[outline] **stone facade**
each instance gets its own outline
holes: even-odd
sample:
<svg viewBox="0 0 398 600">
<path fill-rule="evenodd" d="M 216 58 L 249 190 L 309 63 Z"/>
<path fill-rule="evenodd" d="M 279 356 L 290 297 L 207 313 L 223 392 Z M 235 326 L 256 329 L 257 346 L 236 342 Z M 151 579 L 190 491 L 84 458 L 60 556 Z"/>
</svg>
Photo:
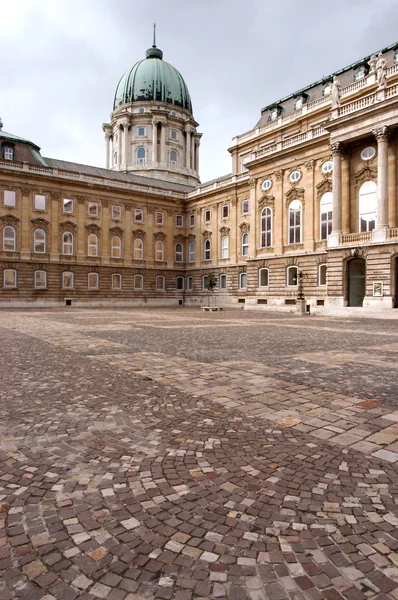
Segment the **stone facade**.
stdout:
<svg viewBox="0 0 398 600">
<path fill-rule="evenodd" d="M 171 109 L 167 102 L 133 102 L 115 108 L 110 125 L 105 125 L 107 169 L 98 169 L 41 157 L 34 146 L 25 140 L 14 140 L 15 160 L 0 159 L 0 227 L 2 235 L 0 304 L 9 306 L 27 303 L 59 305 L 71 300 L 73 304 L 178 304 L 199 305 L 209 301 L 204 276 L 214 272 L 220 282 L 215 292 L 219 305 L 244 305 L 249 308 L 295 310 L 297 302 L 319 311 L 352 306 L 387 309 L 397 305 L 398 248 L 397 173 L 398 73 L 396 46 L 389 46 L 379 57 L 372 55 L 338 73 L 311 86 L 262 110 L 260 121 L 255 128 L 235 138 L 231 147 L 233 174 L 197 186 L 200 138 L 192 114 L 182 108 Z M 135 160 L 139 126 L 145 128 L 146 164 Z M 170 165 L 170 150 L 177 148 L 181 163 Z M 29 155 L 30 148 L 40 160 L 18 159 Z M 0 142 L 11 143 L 9 134 L 3 139 L 0 131 Z M 171 129 L 176 132 L 177 139 L 171 139 Z M 116 143 L 119 159 L 114 160 Z"/>
</svg>

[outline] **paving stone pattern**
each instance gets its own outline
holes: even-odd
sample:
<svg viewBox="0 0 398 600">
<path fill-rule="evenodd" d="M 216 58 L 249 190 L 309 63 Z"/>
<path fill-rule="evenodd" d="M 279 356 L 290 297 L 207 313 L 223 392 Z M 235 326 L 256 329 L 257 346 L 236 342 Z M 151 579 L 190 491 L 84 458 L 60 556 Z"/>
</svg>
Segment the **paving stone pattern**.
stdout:
<svg viewBox="0 0 398 600">
<path fill-rule="evenodd" d="M 196 310 L 89 310 L 0 311 L 0 437 L 0 600 L 142 599 L 319 600 L 398 599 L 398 386 L 395 375 L 398 352 L 398 320 L 329 319 L 237 311 L 203 314 Z"/>
</svg>

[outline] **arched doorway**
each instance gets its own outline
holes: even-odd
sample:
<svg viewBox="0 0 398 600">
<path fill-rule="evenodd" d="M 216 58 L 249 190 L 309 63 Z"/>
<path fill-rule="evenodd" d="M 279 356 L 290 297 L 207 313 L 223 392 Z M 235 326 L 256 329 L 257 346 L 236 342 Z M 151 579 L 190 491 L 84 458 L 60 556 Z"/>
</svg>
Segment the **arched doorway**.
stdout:
<svg viewBox="0 0 398 600">
<path fill-rule="evenodd" d="M 362 307 L 366 291 L 366 261 L 360 258 L 356 258 L 349 261 L 347 266 L 348 284 L 348 306 L 355 307 Z"/>
</svg>

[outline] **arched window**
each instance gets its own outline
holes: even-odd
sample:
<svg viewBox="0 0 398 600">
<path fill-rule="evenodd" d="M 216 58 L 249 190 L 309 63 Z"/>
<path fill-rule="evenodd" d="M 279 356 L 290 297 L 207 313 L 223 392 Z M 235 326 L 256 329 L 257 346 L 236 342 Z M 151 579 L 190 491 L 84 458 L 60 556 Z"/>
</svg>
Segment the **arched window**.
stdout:
<svg viewBox="0 0 398 600">
<path fill-rule="evenodd" d="M 242 289 L 247 289 L 247 273 L 245 272 L 243 272 L 239 274 L 239 288 Z"/>
<path fill-rule="evenodd" d="M 164 291 L 165 289 L 165 277 L 163 276 L 157 276 L 156 279 L 156 290 L 159 291 Z"/>
<path fill-rule="evenodd" d="M 261 215 L 261 248 L 267 248 L 272 246 L 272 212 L 271 208 L 267 206 L 262 210 Z"/>
<path fill-rule="evenodd" d="M 186 288 L 188 291 L 192 291 L 193 289 L 193 278 L 194 277 L 191 276 L 187 277 Z"/>
<path fill-rule="evenodd" d="M 42 229 L 36 229 L 34 232 L 34 252 L 37 253 L 45 253 L 46 249 L 46 234 L 44 230 Z"/>
<path fill-rule="evenodd" d="M 163 241 L 158 240 L 155 244 L 155 261 L 164 261 L 164 245 Z"/>
<path fill-rule="evenodd" d="M 177 277 L 176 278 L 176 289 L 179 290 L 184 290 L 184 277 L 179 276 Z"/>
<path fill-rule="evenodd" d="M 171 150 L 170 153 L 170 166 L 174 167 L 178 166 L 178 155 L 177 151 L 173 150 Z"/>
<path fill-rule="evenodd" d="M 134 289 L 137 290 L 143 290 L 144 288 L 144 279 L 143 275 L 139 274 L 136 274 L 134 277 Z"/>
<path fill-rule="evenodd" d="M 62 238 L 62 254 L 65 255 L 73 255 L 73 251 L 74 239 L 73 233 L 67 231 L 63 233 Z"/>
<path fill-rule="evenodd" d="M 229 240 L 228 236 L 223 236 L 221 242 L 221 258 L 224 259 L 228 259 L 229 257 Z"/>
<path fill-rule="evenodd" d="M 143 243 L 142 239 L 138 238 L 137 237 L 134 241 L 134 260 L 143 260 Z"/>
<path fill-rule="evenodd" d="M 288 236 L 289 244 L 296 244 L 301 242 L 301 202 L 298 200 L 294 200 L 289 204 L 288 219 L 289 234 Z"/>
<path fill-rule="evenodd" d="M 120 237 L 118 236 L 113 236 L 111 239 L 111 257 L 114 258 L 121 258 L 122 252 L 122 241 Z"/>
<path fill-rule="evenodd" d="M 16 231 L 14 227 L 10 226 L 6 226 L 3 230 L 3 251 L 10 252 L 15 252 L 16 250 Z"/>
<path fill-rule="evenodd" d="M 261 268 L 258 273 L 259 277 L 258 282 L 259 287 L 268 287 L 269 283 L 269 272 L 268 268 Z"/>
<path fill-rule="evenodd" d="M 47 288 L 47 272 L 43 270 L 36 270 L 34 273 L 34 288 L 39 289 L 43 289 Z"/>
<path fill-rule="evenodd" d="M 227 288 L 227 275 L 225 274 L 221 274 L 219 278 L 219 290 L 226 290 Z"/>
<path fill-rule="evenodd" d="M 242 243 L 241 252 L 242 256 L 246 256 L 248 255 L 249 247 L 249 235 L 248 233 L 244 233 L 242 236 Z"/>
<path fill-rule="evenodd" d="M 325 264 L 319 264 L 318 267 L 318 286 L 326 286 L 327 280 L 327 265 Z"/>
<path fill-rule="evenodd" d="M 331 233 L 332 229 L 332 219 L 333 197 L 332 192 L 327 192 L 322 195 L 320 202 L 320 238 L 322 241 L 327 239 Z"/>
<path fill-rule="evenodd" d="M 195 262 L 195 242 L 190 242 L 189 245 L 189 262 Z"/>
<path fill-rule="evenodd" d="M 359 224 L 360 232 L 365 232 L 374 230 L 376 225 L 377 193 L 377 184 L 373 181 L 368 181 L 363 183 L 359 191 Z"/>
<path fill-rule="evenodd" d="M 145 164 L 146 160 L 146 151 L 144 147 L 139 147 L 137 150 L 136 154 L 137 158 L 137 163 L 140 164 Z"/>
<path fill-rule="evenodd" d="M 181 243 L 177 243 L 175 247 L 175 262 L 183 262 L 183 244 Z"/>
<path fill-rule="evenodd" d="M 209 239 L 206 239 L 204 243 L 204 260 L 210 260 L 211 258 L 211 243 Z"/>
<path fill-rule="evenodd" d="M 288 266 L 286 272 L 286 283 L 287 287 L 296 287 L 298 283 L 298 268 L 295 266 Z"/>
<path fill-rule="evenodd" d="M 208 276 L 206 275 L 205 274 L 202 278 L 202 290 L 207 290 L 207 284 Z"/>
<path fill-rule="evenodd" d="M 92 233 L 88 235 L 88 241 L 87 239 L 88 245 L 88 256 L 95 257 L 99 256 L 98 255 L 98 237 L 97 235 Z"/>
</svg>

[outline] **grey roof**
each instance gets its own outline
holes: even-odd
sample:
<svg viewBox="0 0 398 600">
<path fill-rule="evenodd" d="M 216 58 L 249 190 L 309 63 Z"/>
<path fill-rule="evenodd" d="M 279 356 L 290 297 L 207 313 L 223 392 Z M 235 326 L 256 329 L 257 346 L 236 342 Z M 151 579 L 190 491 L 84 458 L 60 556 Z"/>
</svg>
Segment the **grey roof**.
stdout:
<svg viewBox="0 0 398 600">
<path fill-rule="evenodd" d="M 0 139 L 4 139 L 18 143 L 22 143 L 27 144 L 32 146 L 38 150 L 40 150 L 40 148 L 35 144 L 30 141 L 20 137 L 13 134 L 8 133 L 0 129 Z"/>
<path fill-rule="evenodd" d="M 85 175 L 113 180 L 128 182 L 142 186 L 146 186 L 183 193 L 191 191 L 194 187 L 184 184 L 175 183 L 131 173 L 127 173 L 115 171 L 108 169 L 80 164 L 62 160 L 44 157 L 45 165 L 52 168 L 57 168 L 62 170 L 81 173 Z"/>
<path fill-rule="evenodd" d="M 205 182 L 204 182 L 195 187 L 194 189 L 210 185 L 217 182 L 225 180 L 231 178 L 233 174 L 231 173 L 228 174 Z"/>
</svg>

